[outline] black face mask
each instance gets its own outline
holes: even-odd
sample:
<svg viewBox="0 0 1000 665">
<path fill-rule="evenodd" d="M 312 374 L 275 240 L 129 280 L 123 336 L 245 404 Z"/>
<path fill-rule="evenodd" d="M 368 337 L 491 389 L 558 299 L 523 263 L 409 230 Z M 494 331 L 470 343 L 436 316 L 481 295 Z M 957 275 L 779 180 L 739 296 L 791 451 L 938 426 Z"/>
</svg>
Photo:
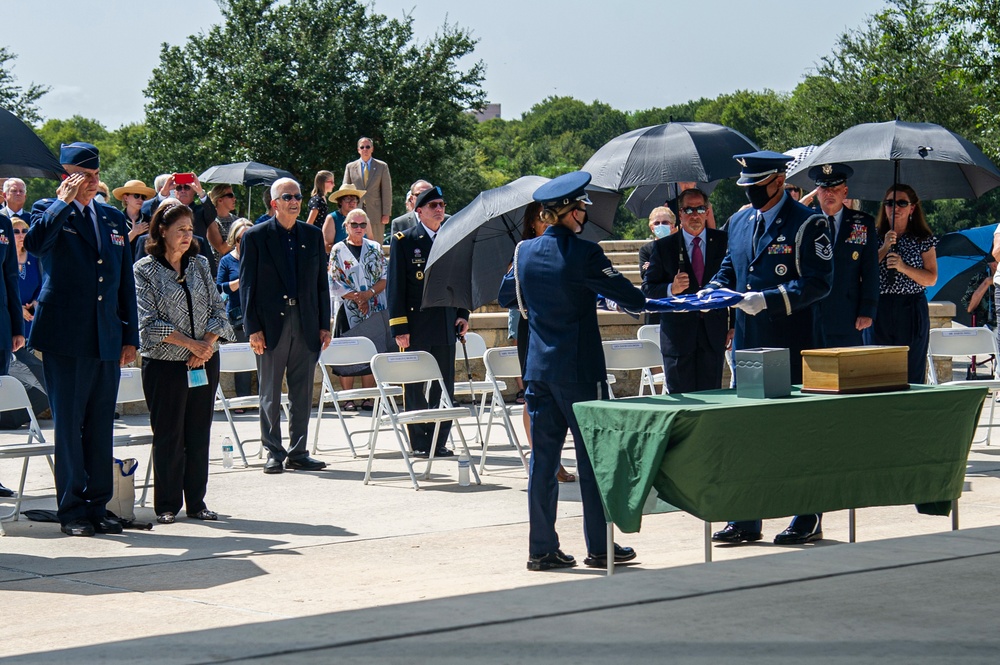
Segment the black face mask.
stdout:
<svg viewBox="0 0 1000 665">
<path fill-rule="evenodd" d="M 770 184 L 770 182 L 762 185 L 752 185 L 745 188 L 747 197 L 752 207 L 759 210 L 767 204 L 773 196 L 767 192 Z"/>
</svg>

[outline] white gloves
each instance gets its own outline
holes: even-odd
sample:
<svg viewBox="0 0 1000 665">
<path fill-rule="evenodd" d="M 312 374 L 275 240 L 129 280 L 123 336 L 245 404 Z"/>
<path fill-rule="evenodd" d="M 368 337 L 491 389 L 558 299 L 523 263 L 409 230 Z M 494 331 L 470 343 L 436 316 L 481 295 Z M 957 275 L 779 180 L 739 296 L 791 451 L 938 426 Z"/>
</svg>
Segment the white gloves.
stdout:
<svg viewBox="0 0 1000 665">
<path fill-rule="evenodd" d="M 767 308 L 766 301 L 762 293 L 758 292 L 748 292 L 743 295 L 743 300 L 734 306 L 747 314 L 753 316 Z"/>
<path fill-rule="evenodd" d="M 696 297 L 702 300 L 717 289 L 711 287 L 707 287 L 700 290 L 696 293 Z"/>
</svg>

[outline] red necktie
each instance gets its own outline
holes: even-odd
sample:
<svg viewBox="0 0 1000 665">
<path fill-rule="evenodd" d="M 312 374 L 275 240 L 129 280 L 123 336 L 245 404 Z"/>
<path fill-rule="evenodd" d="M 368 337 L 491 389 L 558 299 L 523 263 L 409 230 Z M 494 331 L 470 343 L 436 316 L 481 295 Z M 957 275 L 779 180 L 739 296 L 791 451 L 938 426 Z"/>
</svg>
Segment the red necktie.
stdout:
<svg viewBox="0 0 1000 665">
<path fill-rule="evenodd" d="M 704 272 L 705 267 L 703 254 L 700 247 L 701 239 L 700 237 L 695 237 L 692 242 L 691 263 L 694 274 L 695 277 L 699 286 L 703 284 Z"/>
</svg>

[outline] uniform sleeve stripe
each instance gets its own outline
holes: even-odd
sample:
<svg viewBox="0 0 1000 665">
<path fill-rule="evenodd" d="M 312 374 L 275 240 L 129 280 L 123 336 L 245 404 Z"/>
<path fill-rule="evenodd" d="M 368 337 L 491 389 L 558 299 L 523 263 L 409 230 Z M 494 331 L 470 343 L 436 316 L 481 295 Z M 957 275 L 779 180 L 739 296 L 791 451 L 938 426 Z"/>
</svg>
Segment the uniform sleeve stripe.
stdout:
<svg viewBox="0 0 1000 665">
<path fill-rule="evenodd" d="M 390 318 L 389 325 L 392 326 L 399 325 L 408 323 L 408 318 L 405 316 L 402 317 Z"/>
</svg>

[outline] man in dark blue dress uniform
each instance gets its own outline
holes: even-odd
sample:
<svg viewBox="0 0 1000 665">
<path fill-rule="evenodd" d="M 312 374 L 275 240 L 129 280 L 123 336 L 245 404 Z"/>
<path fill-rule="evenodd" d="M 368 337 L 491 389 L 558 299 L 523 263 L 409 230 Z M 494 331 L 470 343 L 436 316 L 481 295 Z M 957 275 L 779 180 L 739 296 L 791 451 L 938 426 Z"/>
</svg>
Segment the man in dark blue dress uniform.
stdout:
<svg viewBox="0 0 1000 665">
<path fill-rule="evenodd" d="M 120 374 L 119 367 L 134 361 L 139 342 L 135 288 L 126 220 L 121 212 L 111 206 L 94 201 L 100 177 L 98 148 L 84 142 L 61 146 L 60 160 L 69 177 L 58 186 L 56 199 L 41 199 L 33 205 L 32 223 L 23 243 L 27 250 L 40 258 L 43 278 L 30 337 L 32 347 L 43 352 L 43 367 L 55 428 L 55 467 L 58 516 L 64 534 L 89 537 L 96 533 L 121 533 L 121 524 L 107 517 L 106 505 L 112 496 L 112 446 L 114 411 Z"/>
<path fill-rule="evenodd" d="M 594 474 L 572 407 L 575 402 L 608 398 L 605 364 L 595 304 L 599 294 L 631 310 L 641 310 L 646 302 L 643 294 L 615 269 L 598 244 L 577 238 L 587 220 L 586 206 L 590 203 L 585 190 L 591 175 L 576 171 L 557 178 L 535 190 L 533 198 L 543 204 L 541 219 L 549 226 L 543 235 L 519 245 L 513 267 L 504 280 L 498 300 L 503 307 L 519 307 L 528 320 L 530 331 L 525 375 L 527 386 L 525 398 L 531 420 L 532 450 L 529 483 L 529 570 L 545 570 L 575 566 L 575 558 L 562 552 L 555 528 L 558 492 L 557 472 L 568 427 L 573 435 L 584 516 L 584 531 L 588 552 L 585 565 L 604 568 L 607 563 L 606 521 Z M 614 561 L 626 562 L 636 557 L 633 549 L 614 545 Z"/>
<path fill-rule="evenodd" d="M 817 347 L 822 348 L 863 346 L 862 331 L 872 326 L 878 305 L 879 283 L 878 241 L 873 216 L 847 208 L 844 203 L 848 195 L 848 180 L 853 174 L 851 167 L 844 164 L 824 164 L 812 167 L 808 173 L 818 187 L 817 199 L 821 209 L 831 227 L 833 242 L 834 279 L 830 293 L 815 305 L 814 320 Z"/>
<path fill-rule="evenodd" d="M 727 223 L 729 238 L 727 255 L 705 291 L 723 287 L 745 293 L 744 298 L 737 306 L 735 345 L 736 350 L 760 347 L 789 348 L 792 383 L 802 383 L 801 350 L 815 348 L 812 305 L 829 293 L 833 278 L 833 249 L 826 218 L 792 199 L 784 190 L 785 170 L 791 157 L 770 150 L 733 156 L 742 167 L 738 185 L 744 187 L 751 206 L 734 214 Z M 820 515 L 797 516 L 788 528 L 775 538 L 776 544 L 797 544 L 822 538 Z M 715 541 L 733 543 L 762 539 L 760 520 L 730 522 L 726 528 L 712 536 Z"/>
</svg>

